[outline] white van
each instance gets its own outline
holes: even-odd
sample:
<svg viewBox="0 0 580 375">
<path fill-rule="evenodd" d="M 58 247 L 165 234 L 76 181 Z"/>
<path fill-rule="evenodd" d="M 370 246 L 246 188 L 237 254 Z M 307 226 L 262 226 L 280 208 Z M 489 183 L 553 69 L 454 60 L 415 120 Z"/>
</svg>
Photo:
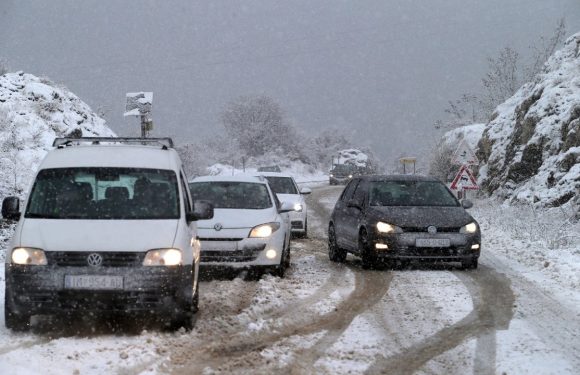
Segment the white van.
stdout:
<svg viewBox="0 0 580 375">
<path fill-rule="evenodd" d="M 2 213 L 5 218 L 19 221 L 6 256 L 5 325 L 16 330 L 29 329 L 31 315 L 50 315 L 72 312 L 157 314 L 165 324 L 175 329 L 182 326 L 189 330 L 198 302 L 198 270 L 200 259 L 200 245 L 196 237 L 196 220 L 212 218 L 214 209 L 206 202 L 195 202 L 195 212 L 180 159 L 170 139 L 112 138 L 85 138 L 77 139 L 57 138 L 53 145 L 55 149 L 49 152 L 41 164 L 21 215 L 18 198 L 10 196 L 3 201 Z"/>
</svg>

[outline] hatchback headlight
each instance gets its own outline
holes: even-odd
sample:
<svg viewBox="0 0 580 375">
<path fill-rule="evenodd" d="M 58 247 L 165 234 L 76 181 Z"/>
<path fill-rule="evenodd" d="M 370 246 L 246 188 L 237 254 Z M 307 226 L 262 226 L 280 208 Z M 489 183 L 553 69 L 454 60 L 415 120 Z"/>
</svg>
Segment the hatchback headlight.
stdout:
<svg viewBox="0 0 580 375">
<path fill-rule="evenodd" d="M 390 224 L 383 222 L 379 222 L 376 224 L 377 230 L 381 233 L 400 233 L 403 231 L 400 227 Z"/>
<path fill-rule="evenodd" d="M 46 265 L 47 261 L 45 253 L 42 249 L 21 247 L 13 248 L 11 255 L 11 260 L 12 264 L 27 265 Z"/>
<path fill-rule="evenodd" d="M 178 249 L 168 248 L 170 249 L 157 249 L 148 251 L 143 262 L 143 266 L 174 266 L 182 264 L 182 252 Z"/>
<path fill-rule="evenodd" d="M 280 228 L 280 224 L 276 222 L 272 222 L 272 223 L 263 224 L 257 226 L 252 229 L 249 235 L 250 238 L 265 238 L 271 236 L 274 232 Z"/>
<path fill-rule="evenodd" d="M 474 222 L 472 222 L 460 228 L 460 233 L 475 233 L 477 230 L 477 224 Z"/>
</svg>

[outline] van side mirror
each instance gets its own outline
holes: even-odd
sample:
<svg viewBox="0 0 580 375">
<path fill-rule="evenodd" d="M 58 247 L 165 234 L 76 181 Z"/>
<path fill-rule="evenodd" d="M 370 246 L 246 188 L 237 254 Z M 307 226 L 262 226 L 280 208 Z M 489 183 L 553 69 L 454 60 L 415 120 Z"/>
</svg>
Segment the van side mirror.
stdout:
<svg viewBox="0 0 580 375">
<path fill-rule="evenodd" d="M 461 204 L 464 209 L 468 209 L 473 207 L 473 203 L 469 200 L 465 199 L 461 201 Z"/>
<path fill-rule="evenodd" d="M 194 202 L 194 211 L 186 213 L 186 221 L 189 222 L 200 220 L 205 220 L 212 219 L 214 215 L 214 208 L 212 203 L 208 201 L 198 200 Z"/>
<path fill-rule="evenodd" d="M 5 198 L 2 203 L 2 207 L 1 214 L 2 212 L 2 217 L 8 220 L 13 220 L 17 221 L 20 217 L 20 202 L 19 198 L 14 196 L 10 196 Z"/>
<path fill-rule="evenodd" d="M 305 187 L 300 190 L 300 194 L 304 195 L 311 194 L 311 189 L 307 187 Z"/>
</svg>

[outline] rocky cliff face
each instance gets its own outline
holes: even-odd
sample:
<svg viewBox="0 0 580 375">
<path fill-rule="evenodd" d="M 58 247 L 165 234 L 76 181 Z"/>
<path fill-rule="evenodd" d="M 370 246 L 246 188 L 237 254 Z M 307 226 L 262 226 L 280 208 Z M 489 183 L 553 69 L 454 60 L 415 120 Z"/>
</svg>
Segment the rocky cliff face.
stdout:
<svg viewBox="0 0 580 375">
<path fill-rule="evenodd" d="M 547 62 L 543 73 L 538 76 L 535 81 L 525 85 L 512 97 L 496 109 L 492 120 L 486 127 L 478 146 L 477 155 L 482 163 L 479 176 L 479 180 L 484 190 L 496 196 L 516 202 L 532 202 L 543 205 L 560 206 L 574 197 L 576 189 L 580 189 L 580 32 L 567 39 L 564 47 L 553 55 Z"/>
<path fill-rule="evenodd" d="M 115 134 L 105 125 L 105 121 L 95 114 L 90 107 L 65 88 L 58 86 L 46 79 L 39 78 L 31 74 L 17 73 L 8 73 L 0 76 L 0 198 L 10 194 L 24 194 L 39 163 L 51 147 L 55 137 L 72 136 L 114 136 Z"/>
</svg>

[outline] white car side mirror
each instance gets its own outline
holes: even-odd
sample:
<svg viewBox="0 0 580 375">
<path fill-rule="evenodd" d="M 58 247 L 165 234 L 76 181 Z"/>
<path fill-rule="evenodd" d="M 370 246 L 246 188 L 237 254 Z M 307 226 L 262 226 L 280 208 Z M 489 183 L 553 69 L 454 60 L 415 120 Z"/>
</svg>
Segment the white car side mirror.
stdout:
<svg viewBox="0 0 580 375">
<path fill-rule="evenodd" d="M 294 211 L 294 206 L 291 202 L 287 202 L 286 201 L 282 202 L 279 210 L 277 211 L 280 213 L 284 213 Z"/>
<path fill-rule="evenodd" d="M 311 194 L 311 189 L 307 187 L 305 187 L 300 190 L 300 194 L 304 195 Z"/>
</svg>

